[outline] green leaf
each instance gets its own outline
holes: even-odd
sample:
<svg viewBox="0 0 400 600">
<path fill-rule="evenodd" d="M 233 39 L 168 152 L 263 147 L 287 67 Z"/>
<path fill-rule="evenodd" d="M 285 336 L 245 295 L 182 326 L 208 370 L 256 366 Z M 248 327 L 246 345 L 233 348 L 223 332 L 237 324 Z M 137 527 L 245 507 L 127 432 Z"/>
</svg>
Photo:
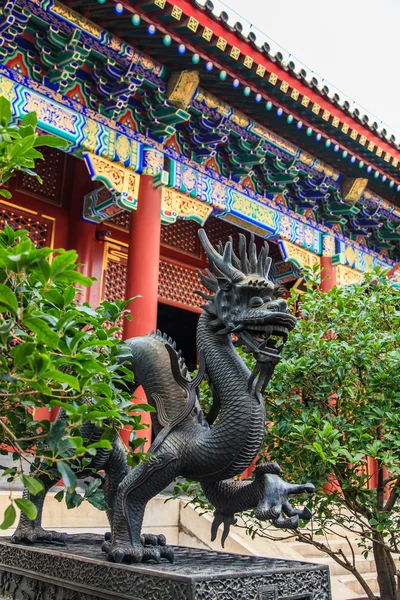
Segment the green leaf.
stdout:
<svg viewBox="0 0 400 600">
<path fill-rule="evenodd" d="M 102 395 L 108 398 L 112 399 L 113 395 L 113 392 L 109 385 L 105 383 L 98 383 L 93 385 L 91 389 L 96 394 Z"/>
<path fill-rule="evenodd" d="M 27 363 L 28 359 L 34 352 L 36 348 L 36 344 L 31 342 L 23 342 L 10 350 L 11 355 L 14 357 L 14 365 L 16 369 L 19 369 Z"/>
<path fill-rule="evenodd" d="M 44 489 L 44 485 L 43 484 L 39 479 L 24 475 L 22 475 L 21 478 L 23 483 L 28 490 L 31 494 L 36 496 L 39 493 Z"/>
<path fill-rule="evenodd" d="M 12 114 L 11 104 L 5 97 L 1 96 L 0 99 L 0 125 L 4 126 L 8 125 L 9 122 L 11 118 Z"/>
<path fill-rule="evenodd" d="M 48 438 L 48 444 L 50 449 L 54 452 L 56 452 L 59 443 L 63 436 L 64 435 L 67 423 L 62 419 L 56 419 L 51 425 L 50 432 Z"/>
<path fill-rule="evenodd" d="M 64 490 L 60 490 L 62 491 L 57 492 L 54 497 L 58 502 L 61 502 L 63 500 L 64 496 Z"/>
<path fill-rule="evenodd" d="M 16 314 L 18 310 L 18 302 L 16 297 L 13 291 L 8 287 L 4 284 L 0 284 L 0 310 L 2 311 L 6 310 L 14 314 Z"/>
<path fill-rule="evenodd" d="M 50 289 L 45 295 L 46 300 L 48 300 L 53 304 L 59 308 L 63 308 L 64 304 L 64 299 L 62 295 L 58 290 L 54 289 Z"/>
<path fill-rule="evenodd" d="M 75 390 L 79 392 L 81 388 L 80 387 L 80 382 L 76 377 L 66 373 L 56 370 L 49 372 L 49 377 L 54 380 L 59 382 L 68 384 L 68 386 Z"/>
<path fill-rule="evenodd" d="M 24 322 L 26 326 L 30 329 L 38 336 L 39 340 L 48 345 L 50 348 L 55 349 L 57 348 L 59 341 L 59 336 L 48 326 L 46 322 L 39 317 L 24 316 Z"/>
<path fill-rule="evenodd" d="M 112 449 L 112 445 L 109 440 L 104 439 L 89 445 L 88 448 L 103 448 L 111 450 Z"/>
<path fill-rule="evenodd" d="M 38 121 L 36 112 L 30 112 L 23 117 L 21 121 L 21 126 L 30 126 L 34 128 L 36 127 Z"/>
<path fill-rule="evenodd" d="M 50 265 L 48 261 L 46 260 L 41 260 L 39 264 L 39 267 L 44 279 L 44 282 L 47 282 L 50 277 Z"/>
<path fill-rule="evenodd" d="M 35 139 L 35 135 L 29 135 L 14 144 L 10 151 L 8 155 L 8 160 L 14 159 L 14 158 L 18 160 L 18 157 L 23 157 L 26 151 L 27 151 L 33 147 Z"/>
<path fill-rule="evenodd" d="M 104 498 L 104 496 L 101 490 L 97 490 L 94 494 L 92 494 L 87 497 L 87 501 L 93 506 L 99 510 L 103 511 L 107 511 L 109 507 L 108 507 Z"/>
<path fill-rule="evenodd" d="M 75 299 L 76 293 L 76 289 L 71 285 L 65 289 L 63 296 L 64 300 L 64 307 L 66 307 Z"/>
<path fill-rule="evenodd" d="M 77 283 L 84 286 L 84 287 L 88 287 L 92 285 L 94 278 L 88 277 L 77 271 L 72 270 L 68 270 L 63 273 L 60 277 L 60 281 L 64 281 L 68 283 Z"/>
<path fill-rule="evenodd" d="M 16 517 L 16 512 L 14 507 L 11 503 L 7 508 L 4 513 L 4 517 L 3 521 L 0 525 L 0 530 L 5 530 L 9 528 L 14 524 Z"/>
<path fill-rule="evenodd" d="M 61 138 L 50 135 L 42 135 L 35 140 L 34 147 L 46 146 L 56 148 L 68 148 L 68 142 Z"/>
<path fill-rule="evenodd" d="M 317 453 L 321 458 L 324 462 L 326 460 L 326 456 L 323 450 L 321 445 L 317 442 L 315 442 L 314 441 L 313 446 Z"/>
<path fill-rule="evenodd" d="M 3 188 L 4 189 L 0 189 L 0 196 L 5 197 L 3 198 L 9 199 L 13 196 L 12 195 L 8 190 Z"/>
<path fill-rule="evenodd" d="M 132 404 L 132 410 L 135 411 L 154 412 L 155 412 L 155 408 L 148 404 L 142 403 L 138 404 Z"/>
<path fill-rule="evenodd" d="M 68 509 L 72 509 L 79 506 L 83 501 L 84 497 L 74 491 L 66 494 L 66 504 Z"/>
<path fill-rule="evenodd" d="M 57 255 L 51 264 L 50 276 L 53 281 L 56 281 L 58 276 L 62 273 L 72 265 L 76 263 L 77 258 L 77 254 L 75 250 L 71 250 Z"/>
<path fill-rule="evenodd" d="M 23 498 L 19 498 L 15 500 L 15 503 L 22 512 L 27 516 L 29 520 L 35 520 L 37 516 L 37 509 L 34 503 L 31 501 L 27 499 Z"/>
<path fill-rule="evenodd" d="M 63 480 L 68 492 L 71 493 L 75 490 L 78 480 L 75 474 L 69 465 L 65 462 L 57 462 L 57 468 Z"/>
<path fill-rule="evenodd" d="M 44 158 L 42 153 L 32 148 L 25 153 L 25 157 L 31 159 L 35 159 L 43 160 Z"/>
<path fill-rule="evenodd" d="M 102 483 L 102 479 L 100 478 L 94 478 L 87 486 L 85 490 L 85 496 L 86 498 L 91 494 L 95 493 L 101 485 Z"/>
</svg>

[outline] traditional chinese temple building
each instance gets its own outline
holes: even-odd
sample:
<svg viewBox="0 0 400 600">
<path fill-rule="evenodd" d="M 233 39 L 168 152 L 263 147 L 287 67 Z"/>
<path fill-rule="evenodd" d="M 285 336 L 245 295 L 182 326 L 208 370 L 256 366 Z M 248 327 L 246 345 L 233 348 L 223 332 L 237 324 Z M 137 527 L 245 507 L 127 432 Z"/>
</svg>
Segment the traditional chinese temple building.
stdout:
<svg viewBox="0 0 400 600">
<path fill-rule="evenodd" d="M 313 77 L 263 44 L 258 46 L 255 34 L 244 35 L 242 23 L 230 24 L 227 13 L 215 14 L 212 2 L 192 0 L 0 0 L 0 93 L 11 101 L 16 120 L 32 110 L 37 112 L 40 129 L 69 141 L 67 153 L 50 149 L 38 167 L 44 185 L 22 173 L 13 185 L 11 202 L 0 201 L 1 221 L 27 228 L 38 244 L 77 249 L 84 272 L 97 278 L 86 299 L 95 305 L 102 299 L 141 295 L 133 304 L 133 321 L 125 325 L 125 336 L 143 335 L 157 326 L 178 340 L 191 367 L 196 363 L 192 338 L 202 299 L 192 292 L 199 286 L 196 268 L 206 266 L 196 233 L 203 225 L 213 243 L 243 231 L 269 241 L 275 263 L 273 277 L 288 288 L 300 283 L 302 266 L 320 264 L 326 268 L 325 287 L 357 281 L 377 264 L 390 269 L 395 282 L 400 280 L 396 267 L 400 252 L 400 147 L 396 139 Z"/>
</svg>

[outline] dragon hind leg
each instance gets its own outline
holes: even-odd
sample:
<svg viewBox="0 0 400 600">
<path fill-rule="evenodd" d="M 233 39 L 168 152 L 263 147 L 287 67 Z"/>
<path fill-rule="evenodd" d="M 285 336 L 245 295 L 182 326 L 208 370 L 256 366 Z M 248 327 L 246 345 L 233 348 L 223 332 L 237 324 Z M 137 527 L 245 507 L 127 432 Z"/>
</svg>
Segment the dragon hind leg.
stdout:
<svg viewBox="0 0 400 600">
<path fill-rule="evenodd" d="M 129 562 L 145 562 L 151 560 L 158 562 L 164 557 L 173 563 L 173 548 L 167 546 L 164 536 L 147 534 L 141 535 L 141 530 L 145 508 L 148 501 L 163 490 L 168 485 L 172 482 L 179 473 L 177 458 L 169 453 L 160 454 L 153 455 L 147 463 L 142 463 L 131 471 L 119 486 L 117 495 L 114 505 L 114 518 L 111 539 L 103 543 L 102 550 L 107 553 L 109 559 L 119 563 L 125 560 Z"/>
<path fill-rule="evenodd" d="M 114 507 L 119 485 L 128 474 L 129 472 L 129 468 L 126 457 L 127 452 L 123 443 L 118 434 L 113 441 L 113 447 L 108 460 L 104 467 L 105 474 L 103 486 L 102 487 L 106 503 L 108 507 L 107 514 L 111 529 L 112 530 L 114 518 Z M 106 540 L 111 539 L 111 533 L 105 535 Z"/>
<path fill-rule="evenodd" d="M 29 542 L 33 543 L 37 541 L 56 542 L 66 543 L 67 538 L 67 534 L 43 529 L 42 524 L 42 515 L 44 502 L 48 491 L 56 482 L 45 474 L 39 478 L 45 488 L 36 496 L 31 495 L 25 487 L 23 491 L 23 498 L 29 499 L 37 508 L 37 517 L 33 520 L 29 520 L 27 516 L 21 512 L 20 519 L 16 530 L 11 538 L 11 542 L 16 544 L 20 543 Z"/>
</svg>

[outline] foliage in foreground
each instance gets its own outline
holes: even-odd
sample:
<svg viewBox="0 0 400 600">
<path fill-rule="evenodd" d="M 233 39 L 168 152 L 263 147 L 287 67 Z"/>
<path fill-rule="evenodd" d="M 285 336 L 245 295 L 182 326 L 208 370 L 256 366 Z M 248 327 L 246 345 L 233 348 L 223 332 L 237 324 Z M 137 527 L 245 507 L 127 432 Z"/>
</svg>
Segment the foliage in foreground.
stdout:
<svg viewBox="0 0 400 600">
<path fill-rule="evenodd" d="M 93 282 L 76 270 L 76 251 L 37 249 L 29 239 L 26 231 L 14 232 L 8 225 L 0 235 L 0 455 L 7 456 L 12 453 L 13 466 L 0 465 L 0 469 L 10 485 L 10 503 L 5 512 L 0 529 L 7 529 L 14 524 L 17 506 L 32 520 L 36 518 L 36 507 L 26 498 L 14 498 L 13 491 L 19 481 L 35 496 L 44 490 L 39 477 L 45 473 L 57 481 L 63 479 L 66 488 L 55 495 L 59 501 L 65 496 L 68 509 L 77 506 L 85 499 L 101 510 L 107 509 L 100 487 L 101 479 L 95 479 L 87 484 L 84 495 L 76 493 L 79 471 L 90 470 L 91 460 L 100 449 L 111 449 L 111 441 L 122 426 L 129 425 L 135 430 L 143 429 L 136 411 L 151 410 L 147 405 L 135 405 L 135 413 L 131 414 L 131 397 L 120 381 L 130 382 L 133 374 L 117 364 L 123 359 L 124 348 L 113 335 L 119 328 L 113 325 L 126 313 L 127 302 L 104 302 L 95 310 L 81 301 L 76 285 L 88 286 Z M 35 112 L 28 114 L 18 124 L 13 121 L 10 101 L 0 96 L 0 197 L 10 198 L 11 194 L 7 187 L 10 178 L 20 170 L 40 180 L 34 169 L 36 160 L 44 158 L 37 148 L 44 146 L 64 148 L 68 145 L 62 139 L 36 133 L 37 119 Z M 95 444 L 84 437 L 79 428 L 88 424 L 97 427 L 102 435 Z M 134 465 L 145 455 L 138 452 L 128 459 Z M 131 443 L 133 449 L 138 448 L 144 441 L 136 437 Z M 62 417 L 54 421 L 55 413 L 60 410 Z"/>
<path fill-rule="evenodd" d="M 297 482 L 313 482 L 318 490 L 308 504 L 314 515 L 311 527 L 298 531 L 298 538 L 326 552 L 357 577 L 370 599 L 376 597 L 357 569 L 353 545 L 354 533 L 365 557 L 372 552 L 375 560 L 381 597 L 390 600 L 396 599 L 396 558 L 400 552 L 400 368 L 400 294 L 380 270 L 365 276 L 363 283 L 335 288 L 324 294 L 318 288 L 318 273 L 309 272 L 307 290 L 300 298 L 292 296 L 292 306 L 298 301 L 300 310 L 298 325 L 289 338 L 268 389 L 266 402 L 268 419 L 264 448 L 260 460 L 276 461 L 281 465 L 285 478 Z M 244 519 L 248 533 L 274 539 L 273 528 L 258 522 L 249 513 Z M 210 508 L 198 487 L 190 482 L 177 485 L 176 491 L 194 495 L 195 504 L 203 509 Z M 323 534 L 334 531 L 348 542 L 349 550 L 345 553 L 335 551 Z"/>
<path fill-rule="evenodd" d="M 0 235 L 0 453 L 5 456 L 11 451 L 15 463 L 10 467 L 0 467 L 11 485 L 10 502 L 0 528 L 5 529 L 12 525 L 16 516 L 15 505 L 25 512 L 30 519 L 35 518 L 35 507 L 29 500 L 13 497 L 14 484 L 20 479 L 32 494 L 40 493 L 43 487 L 37 476 L 46 471 L 56 482 L 63 477 L 68 508 L 79 505 L 83 497 L 75 492 L 79 471 L 85 468 L 90 470 L 91 459 L 100 448 L 111 449 L 111 441 L 122 426 L 131 425 L 135 430 L 142 429 L 139 413 L 131 414 L 131 396 L 121 383 L 131 381 L 132 373 L 119 364 L 126 349 L 115 337 L 118 326 L 107 327 L 125 314 L 128 302 L 116 301 L 112 303 L 105 301 L 96 310 L 79 301 L 79 292 L 74 285 L 88 286 L 93 281 L 76 270 L 77 252 L 36 248 L 23 231 L 15 232 L 7 225 Z M 98 481 L 91 482 L 86 489 L 85 498 L 99 508 L 106 509 Z M 83 437 L 79 427 L 88 423 L 98 426 L 102 432 L 100 441 L 93 443 Z M 48 419 L 51 412 L 62 408 L 64 416 L 52 422 Z M 147 410 L 147 405 L 136 406 L 134 411 Z M 139 452 L 132 460 L 138 461 L 142 456 Z M 134 446 L 140 445 L 141 440 L 134 440 Z"/>
<path fill-rule="evenodd" d="M 18 171 L 26 173 L 42 181 L 35 171 L 35 161 L 39 159 L 43 159 L 43 154 L 37 149 L 44 146 L 60 148 L 66 148 L 68 142 L 50 135 L 39 135 L 36 130 L 37 124 L 37 118 L 36 113 L 30 113 L 23 117 L 19 125 L 12 122 L 12 111 L 10 102 L 5 97 L 0 97 L 0 196 L 7 199 L 11 197 L 11 193 L 5 186 L 8 182 Z"/>
</svg>

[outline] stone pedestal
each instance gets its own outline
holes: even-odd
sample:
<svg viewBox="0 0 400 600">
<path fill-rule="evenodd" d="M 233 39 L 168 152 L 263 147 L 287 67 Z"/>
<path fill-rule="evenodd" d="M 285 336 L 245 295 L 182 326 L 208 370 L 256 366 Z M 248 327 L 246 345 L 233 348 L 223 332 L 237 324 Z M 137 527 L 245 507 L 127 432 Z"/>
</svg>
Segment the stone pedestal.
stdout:
<svg viewBox="0 0 400 600">
<path fill-rule="evenodd" d="M 138 565 L 113 564 L 107 561 L 101 551 L 102 536 L 87 535 L 72 536 L 65 547 L 43 544 L 19 546 L 13 545 L 4 538 L 0 543 L 0 599 L 5 600 L 94 600 L 98 599 L 117 600 L 323 600 L 331 600 L 328 566 L 293 561 L 247 556 L 181 547 L 176 547 L 174 564 L 163 561 L 159 564 L 149 563 Z"/>
</svg>

